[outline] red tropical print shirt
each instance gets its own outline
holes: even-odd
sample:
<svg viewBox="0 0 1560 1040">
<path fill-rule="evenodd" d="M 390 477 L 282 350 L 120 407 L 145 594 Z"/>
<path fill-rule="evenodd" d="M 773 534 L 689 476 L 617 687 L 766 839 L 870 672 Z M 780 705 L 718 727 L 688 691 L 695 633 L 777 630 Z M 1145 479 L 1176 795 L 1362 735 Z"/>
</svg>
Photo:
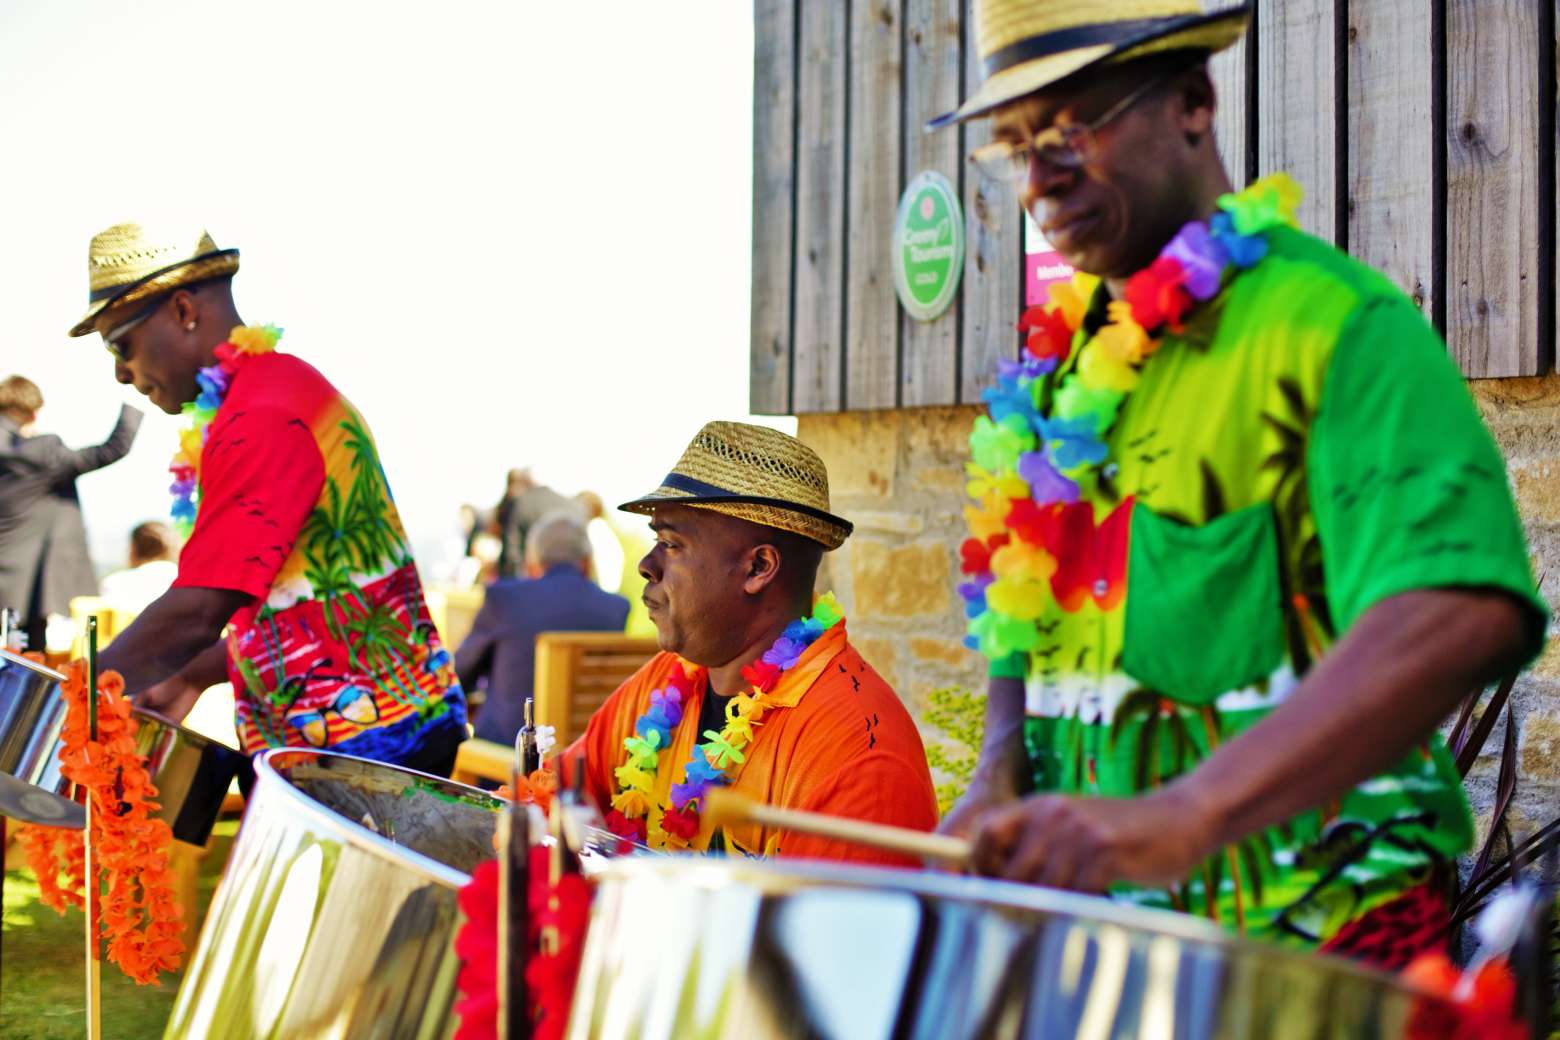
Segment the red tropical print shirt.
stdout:
<svg viewBox="0 0 1560 1040">
<path fill-rule="evenodd" d="M 181 555 L 176 585 L 236 589 L 255 598 L 231 620 L 228 630 L 229 672 L 236 693 L 237 734 L 247 753 L 284 745 L 324 748 L 387 762 L 406 761 L 442 731 L 465 728 L 464 695 L 430 616 L 407 540 L 368 427 L 352 405 L 314 367 L 291 355 L 269 352 L 244 359 L 205 437 L 200 469 L 200 505 L 193 532 Z"/>
</svg>

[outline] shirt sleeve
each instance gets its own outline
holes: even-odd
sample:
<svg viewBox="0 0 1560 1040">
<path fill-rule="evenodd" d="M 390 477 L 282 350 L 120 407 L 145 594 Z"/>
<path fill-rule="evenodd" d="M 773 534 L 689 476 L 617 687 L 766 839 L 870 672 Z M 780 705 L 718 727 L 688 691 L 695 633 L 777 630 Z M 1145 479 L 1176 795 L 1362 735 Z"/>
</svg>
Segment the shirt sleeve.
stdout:
<svg viewBox="0 0 1560 1040">
<path fill-rule="evenodd" d="M 1523 533 L 1499 449 L 1481 419 L 1458 370 L 1425 318 L 1403 299 L 1384 299 L 1365 305 L 1348 325 L 1330 364 L 1308 446 L 1308 487 L 1321 545 L 1327 594 L 1336 632 L 1342 633 L 1375 602 L 1404 592 L 1427 588 L 1476 587 L 1504 591 L 1528 609 L 1527 660 L 1540 651 L 1548 609 L 1536 590 Z"/>
<path fill-rule="evenodd" d="M 235 416 L 213 432 L 202 453 L 199 506 L 193 533 L 181 553 L 175 585 L 233 589 L 263 600 L 319 498 L 324 480 L 323 458 L 309 428 L 289 412 L 273 408 L 252 408 Z"/>
</svg>

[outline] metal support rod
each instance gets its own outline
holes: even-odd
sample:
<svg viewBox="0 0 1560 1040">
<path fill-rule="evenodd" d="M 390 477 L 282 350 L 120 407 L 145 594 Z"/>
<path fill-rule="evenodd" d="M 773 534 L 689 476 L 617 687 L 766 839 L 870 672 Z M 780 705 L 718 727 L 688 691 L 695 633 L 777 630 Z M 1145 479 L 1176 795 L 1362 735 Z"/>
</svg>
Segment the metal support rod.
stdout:
<svg viewBox="0 0 1560 1040">
<path fill-rule="evenodd" d="M 99 882 L 92 839 L 93 819 L 92 797 L 89 791 L 86 801 L 86 822 L 84 831 L 86 919 L 86 1040 L 102 1040 L 101 1008 L 101 968 L 98 939 L 99 899 Z M 87 692 L 89 741 L 96 742 L 98 738 L 97 649 L 97 616 L 92 614 L 87 620 Z"/>
</svg>

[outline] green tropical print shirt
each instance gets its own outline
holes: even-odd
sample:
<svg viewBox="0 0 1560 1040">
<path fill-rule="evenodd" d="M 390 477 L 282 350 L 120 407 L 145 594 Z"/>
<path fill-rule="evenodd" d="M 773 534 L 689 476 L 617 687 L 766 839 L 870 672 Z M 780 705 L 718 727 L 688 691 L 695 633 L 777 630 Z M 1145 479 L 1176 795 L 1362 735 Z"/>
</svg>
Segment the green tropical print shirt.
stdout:
<svg viewBox="0 0 1560 1040">
<path fill-rule="evenodd" d="M 1105 611 L 1090 600 L 1071 612 L 1053 603 L 1039 622 L 1041 646 L 991 669 L 1026 681 L 1026 743 L 1036 790 L 1124 796 L 1166 783 L 1266 716 L 1363 612 L 1385 597 L 1422 587 L 1481 586 L 1504 590 L 1531 606 L 1536 654 L 1546 608 L 1538 598 L 1501 456 L 1436 332 L 1390 281 L 1315 238 L 1283 226 L 1268 232 L 1269 253 L 1202 308 L 1147 361 L 1108 438 L 1112 463 L 1080 489 L 1101 522 L 1100 537 L 1128 537 L 1125 598 Z M 1258 937 L 1310 947 L 1427 876 L 1471 844 L 1471 816 L 1450 756 L 1437 737 L 1337 802 L 1245 839 L 1167 890 L 1122 890 L 1138 903 L 1202 914 Z M 1103 521 L 1130 500 L 1130 525 Z M 1103 289 L 1090 313 L 1103 319 Z"/>
</svg>

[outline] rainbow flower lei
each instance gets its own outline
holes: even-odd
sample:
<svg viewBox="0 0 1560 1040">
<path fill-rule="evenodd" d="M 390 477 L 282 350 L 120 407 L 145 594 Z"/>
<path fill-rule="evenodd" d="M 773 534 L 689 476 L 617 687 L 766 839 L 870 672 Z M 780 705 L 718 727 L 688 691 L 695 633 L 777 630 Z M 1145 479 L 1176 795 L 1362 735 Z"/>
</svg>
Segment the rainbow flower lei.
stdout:
<svg viewBox="0 0 1560 1040">
<path fill-rule="evenodd" d="M 171 512 L 173 523 L 185 539 L 193 529 L 198 509 L 200 460 L 208 430 L 226 396 L 233 377 L 247 358 L 274 350 L 284 330 L 272 325 L 234 327 L 227 340 L 215 348 L 217 363 L 201 369 L 196 377 L 200 392 L 195 401 L 183 403 L 181 413 L 188 423 L 180 433 L 180 446 L 168 469 L 175 479 L 169 490 L 174 500 Z"/>
<path fill-rule="evenodd" d="M 1091 600 L 1103 611 L 1118 607 L 1125 593 L 1126 549 L 1132 503 L 1130 496 L 1096 524 L 1092 503 L 1083 500 L 1084 485 L 1114 476 L 1106 439 L 1125 398 L 1136 387 L 1142 365 L 1157 349 L 1164 330 L 1179 332 L 1187 315 L 1200 303 L 1214 298 L 1231 279 L 1266 256 L 1266 230 L 1293 223 L 1302 189 L 1281 172 L 1262 178 L 1240 193 L 1223 195 L 1211 220 L 1186 223 L 1150 265 L 1127 280 L 1123 299 L 1108 303 L 1106 324 L 1080 345 L 1080 330 L 1100 279 L 1083 273 L 1052 287 L 1047 304 L 1027 309 L 1017 326 L 1028 333 L 1022 358 L 999 361 L 997 384 L 982 393 L 990 414 L 978 417 L 971 432 L 968 494 L 975 502 L 964 509 L 971 536 L 961 546 L 961 571 L 970 578 L 959 587 L 968 620 L 967 645 L 995 661 L 1035 649 L 1041 639 L 1037 623 L 1053 603 L 1072 613 Z M 1053 383 L 1076 349 L 1076 364 Z"/>
<path fill-rule="evenodd" d="M 614 772 L 620 790 L 613 796 L 607 822 L 615 834 L 657 849 L 686 849 L 700 829 L 699 807 L 707 788 L 732 782 L 733 767 L 745 762 L 744 749 L 754 740 L 754 731 L 772 705 L 769 698 L 782 676 L 794 667 L 809 646 L 844 618 L 832 592 L 819 598 L 811 615 L 791 622 L 758 660 L 740 671 L 753 689 L 729 698 L 723 729 L 704 731 L 705 742 L 695 747 L 685 768 L 685 782 L 672 784 L 670 795 L 671 807 L 657 814 L 653 793 L 662 754 L 671 745 L 673 732 L 680 723 L 695 681 L 680 663 L 675 664 L 663 688 L 652 691 L 650 708 L 635 722 L 635 734 L 622 742 L 628 757 Z"/>
</svg>

